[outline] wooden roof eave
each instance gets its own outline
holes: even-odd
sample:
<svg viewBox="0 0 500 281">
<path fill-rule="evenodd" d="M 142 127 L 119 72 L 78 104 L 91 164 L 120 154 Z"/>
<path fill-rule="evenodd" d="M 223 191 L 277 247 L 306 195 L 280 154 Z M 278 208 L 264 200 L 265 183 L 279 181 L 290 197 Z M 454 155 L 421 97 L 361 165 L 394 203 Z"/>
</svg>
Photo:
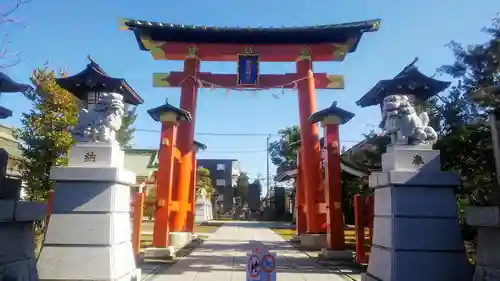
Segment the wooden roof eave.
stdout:
<svg viewBox="0 0 500 281">
<path fill-rule="evenodd" d="M 350 163 L 344 160 L 341 160 L 341 170 L 347 173 L 356 177 L 365 177 L 369 175 L 371 171 L 362 169 L 355 167 Z M 284 172 L 276 176 L 275 180 L 278 182 L 282 182 L 285 181 L 290 180 L 296 177 L 298 173 L 298 169 L 293 169 Z"/>
<path fill-rule="evenodd" d="M 331 38 L 342 38 L 344 42 L 349 38 L 357 39 L 353 42 L 349 52 L 354 52 L 363 33 L 377 31 L 380 24 L 380 19 L 364 21 L 339 24 L 315 26 L 277 28 L 244 28 L 240 27 L 232 28 L 226 28 L 186 25 L 177 25 L 165 23 L 127 19 L 123 19 L 121 25 L 122 29 L 133 31 L 137 42 L 141 50 L 145 51 L 149 49 L 142 43 L 141 38 L 145 36 L 150 37 L 152 40 L 177 42 L 179 39 L 161 39 L 167 35 L 160 35 L 161 33 L 165 34 L 182 33 L 188 34 L 189 33 L 208 33 L 208 38 L 210 33 L 221 36 L 222 33 L 227 37 L 248 37 L 251 35 L 257 37 L 267 36 L 273 38 L 277 34 L 284 36 L 288 34 L 292 37 L 299 38 L 309 35 L 314 34 L 322 43 L 341 43 L 336 41 Z M 257 44 L 251 42 L 250 38 L 248 44 Z M 305 36 L 297 36 L 297 32 L 300 35 L 301 33 Z M 319 33 L 324 33 L 324 36 L 319 36 Z M 225 42 L 231 40 L 226 38 Z M 204 42 L 195 42 L 199 44 Z M 319 39 L 324 38 L 324 40 Z"/>
</svg>

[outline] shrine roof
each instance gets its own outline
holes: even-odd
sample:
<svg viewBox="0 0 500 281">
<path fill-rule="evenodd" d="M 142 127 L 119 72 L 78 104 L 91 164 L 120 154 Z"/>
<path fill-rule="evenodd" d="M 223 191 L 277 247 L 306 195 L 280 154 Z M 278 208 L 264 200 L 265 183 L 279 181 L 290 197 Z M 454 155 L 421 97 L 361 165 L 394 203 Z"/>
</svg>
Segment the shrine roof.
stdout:
<svg viewBox="0 0 500 281">
<path fill-rule="evenodd" d="M 395 94 L 404 90 L 409 94 L 412 94 L 422 100 L 426 100 L 431 97 L 448 88 L 451 82 L 437 80 L 420 72 L 415 64 L 419 60 L 416 57 L 415 60 L 404 68 L 401 72 L 392 79 L 385 80 L 381 80 L 361 98 L 355 103 L 359 106 L 364 107 L 380 104 L 384 98 L 392 94 Z"/>
<path fill-rule="evenodd" d="M 99 65 L 89 58 L 90 62 L 84 70 L 72 76 L 56 79 L 57 84 L 71 93 L 81 100 L 86 100 L 88 92 L 94 91 L 99 92 L 114 92 L 123 95 L 125 103 L 136 105 L 142 104 L 144 101 L 130 86 L 125 79 L 109 77 Z"/>
<path fill-rule="evenodd" d="M 322 121 L 326 118 L 330 116 L 334 116 L 340 119 L 340 124 L 344 124 L 351 120 L 355 115 L 354 113 L 350 112 L 339 107 L 337 107 L 337 101 L 333 102 L 331 106 L 322 110 L 316 112 L 312 114 L 309 118 L 310 122 L 316 123 Z"/>
<path fill-rule="evenodd" d="M 26 84 L 18 83 L 11 79 L 9 76 L 2 72 L 0 72 L 0 93 L 9 93 L 20 92 L 24 92 L 33 87 L 30 87 L 32 86 Z"/>
<path fill-rule="evenodd" d="M 368 32 L 373 32 L 379 29 L 380 19 L 336 24 L 295 27 L 222 27 L 189 25 L 166 23 L 140 20 L 124 19 L 121 23 L 123 28 L 133 31 L 140 46 L 141 50 L 147 50 L 140 40 L 141 35 L 147 35 L 154 41 L 197 43 L 256 44 L 310 44 L 333 43 L 344 43 L 350 39 L 356 39 L 350 51 L 354 52 L 359 41 L 363 33 Z"/>
</svg>

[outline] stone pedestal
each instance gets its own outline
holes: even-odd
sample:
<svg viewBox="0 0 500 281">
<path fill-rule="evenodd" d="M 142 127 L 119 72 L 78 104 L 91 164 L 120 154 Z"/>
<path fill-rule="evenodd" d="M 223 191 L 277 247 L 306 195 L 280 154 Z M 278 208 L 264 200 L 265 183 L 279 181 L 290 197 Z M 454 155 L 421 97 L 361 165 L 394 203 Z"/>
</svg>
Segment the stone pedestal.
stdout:
<svg viewBox="0 0 500 281">
<path fill-rule="evenodd" d="M 209 200 L 208 205 L 208 207 L 206 209 L 208 221 L 212 221 L 214 219 L 213 214 L 213 206 L 211 202 Z"/>
<path fill-rule="evenodd" d="M 190 243 L 190 242 L 198 237 L 188 232 L 171 232 L 168 237 L 169 241 L 169 246 L 162 248 L 146 248 L 144 251 L 144 258 L 167 259 L 174 257 L 176 251 Z"/>
<path fill-rule="evenodd" d="M 144 258 L 164 259 L 168 259 L 173 257 L 175 254 L 176 249 L 172 246 L 166 246 L 168 247 L 160 248 L 148 248 L 144 249 Z"/>
<path fill-rule="evenodd" d="M 303 235 L 296 235 L 290 239 L 290 242 L 293 243 L 300 243 L 301 241 L 301 236 Z"/>
<path fill-rule="evenodd" d="M 209 201 L 203 198 L 199 198 L 196 200 L 195 207 L 195 223 L 203 223 L 207 222 L 211 220 L 211 211 L 212 207 Z"/>
<path fill-rule="evenodd" d="M 363 275 L 362 280 L 369 281 L 422 281 L 469 281 L 471 277 L 471 269 L 466 254 L 457 215 L 455 196 L 453 189 L 460 184 L 459 174 L 440 171 L 439 151 L 435 151 L 426 146 L 390 146 L 382 158 L 384 171 L 370 175 L 370 187 L 374 188 L 375 198 L 375 211 L 373 240 L 367 273 Z"/>
<path fill-rule="evenodd" d="M 131 240 L 130 195 L 130 185 L 135 184 L 135 174 L 123 169 L 123 152 L 117 144 L 99 143 L 84 143 L 71 148 L 69 167 L 53 167 L 50 178 L 56 182 L 51 216 L 38 262 L 39 280 L 100 280 L 104 281 L 113 280 L 140 280 L 140 271 L 136 269 Z"/>
<path fill-rule="evenodd" d="M 307 233 L 300 235 L 300 247 L 307 250 L 320 250 L 326 247 L 327 242 L 326 239 L 326 234 L 314 234 Z"/>
<path fill-rule="evenodd" d="M 188 244 L 192 241 L 193 237 L 192 238 L 192 233 L 188 232 L 170 232 L 169 235 L 169 245 L 174 247 L 177 248 L 181 248 Z"/>
<path fill-rule="evenodd" d="M 476 252 L 476 267 L 473 279 L 475 281 L 493 281 L 500 280 L 500 206 L 471 206 L 466 208 L 466 221 L 469 225 L 478 227 L 478 242 Z"/>
<path fill-rule="evenodd" d="M 37 220 L 43 220 L 45 212 L 46 205 L 42 203 L 28 202 L 19 202 L 15 200 L 1 199 L 0 205 L 0 280 L 10 280 L 39 281 L 36 268 L 35 245 L 33 222 Z"/>
<path fill-rule="evenodd" d="M 351 261 L 353 258 L 353 252 L 350 250 L 332 250 L 325 248 L 323 248 L 320 253 L 319 257 L 324 260 L 342 260 Z"/>
</svg>

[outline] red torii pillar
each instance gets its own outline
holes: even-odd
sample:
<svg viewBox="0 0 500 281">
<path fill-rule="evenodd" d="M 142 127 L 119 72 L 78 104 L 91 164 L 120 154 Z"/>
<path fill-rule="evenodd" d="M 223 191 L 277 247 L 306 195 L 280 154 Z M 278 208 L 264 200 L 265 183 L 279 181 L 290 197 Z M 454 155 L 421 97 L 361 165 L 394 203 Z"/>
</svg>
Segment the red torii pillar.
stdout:
<svg viewBox="0 0 500 281">
<path fill-rule="evenodd" d="M 335 101 L 330 107 L 312 114 L 309 119 L 314 123 L 320 122 L 324 130 L 324 146 L 326 153 L 324 160 L 326 183 L 325 192 L 327 219 L 327 250 L 345 250 L 344 223 L 342 209 L 342 196 L 341 173 L 339 134 L 339 125 L 346 123 L 354 117 L 354 114 L 338 107 Z"/>
<path fill-rule="evenodd" d="M 185 217 L 187 218 L 185 227 L 185 231 L 187 232 L 194 233 L 194 226 L 195 212 L 196 190 L 196 159 L 195 152 L 193 152 L 192 157 L 193 169 L 192 167 L 191 174 L 191 179 L 189 191 L 188 204 L 187 216 Z"/>
<path fill-rule="evenodd" d="M 169 246 L 168 237 L 170 231 L 168 222 L 172 204 L 173 177 L 174 171 L 174 161 L 179 152 L 175 146 L 176 132 L 179 121 L 191 121 L 191 116 L 189 112 L 182 110 L 171 105 L 167 101 L 164 105 L 148 110 L 148 114 L 156 121 L 162 123 L 160 144 L 159 153 L 159 162 L 162 164 L 158 166 L 158 170 L 156 174 L 156 190 L 155 219 L 153 234 L 153 247 L 163 248 Z"/>
<path fill-rule="evenodd" d="M 298 76 L 306 78 L 298 82 L 298 100 L 299 110 L 302 157 L 303 179 L 305 190 L 305 203 L 307 222 L 307 232 L 313 234 L 321 232 L 321 224 L 318 220 L 318 207 L 316 203 L 316 194 L 321 189 L 322 183 L 322 175 L 321 158 L 318 132 L 318 128 L 316 124 L 312 124 L 308 119 L 312 113 L 316 111 L 316 100 L 315 81 L 312 69 L 312 60 L 310 56 L 300 56 L 296 64 L 297 72 Z"/>
<path fill-rule="evenodd" d="M 193 147 L 193 153 L 192 157 L 193 165 L 192 174 L 191 172 L 192 177 L 189 196 L 189 209 L 187 215 L 186 232 L 194 233 L 195 219 L 196 192 L 197 176 L 197 165 L 196 154 L 201 148 L 202 150 L 207 149 L 205 145 L 196 141 L 195 140 Z"/>
<path fill-rule="evenodd" d="M 304 187 L 303 178 L 303 174 L 302 170 L 303 170 L 301 162 L 302 157 L 300 157 L 301 153 L 300 147 L 299 150 L 297 160 L 297 175 L 295 181 L 296 189 L 295 193 L 296 207 L 296 236 L 299 236 L 307 232 L 307 227 L 305 209 Z"/>
<path fill-rule="evenodd" d="M 192 171 L 195 167 L 193 161 L 193 151 L 192 147 L 194 140 L 194 127 L 195 119 L 193 115 L 193 122 L 180 124 L 178 131 L 177 146 L 181 155 L 181 162 L 178 176 L 179 175 L 177 187 L 177 198 L 173 199 L 178 201 L 179 206 L 178 210 L 174 215 L 173 232 L 182 232 L 186 231 L 186 227 L 187 215 L 189 207 L 189 195 L 192 188 L 191 183 L 193 179 Z M 194 79 L 197 75 L 200 63 L 199 59 L 195 57 L 187 57 L 184 62 L 184 74 L 186 78 L 181 87 L 181 91 L 180 108 L 191 113 L 196 113 L 197 95 L 197 83 Z"/>
</svg>

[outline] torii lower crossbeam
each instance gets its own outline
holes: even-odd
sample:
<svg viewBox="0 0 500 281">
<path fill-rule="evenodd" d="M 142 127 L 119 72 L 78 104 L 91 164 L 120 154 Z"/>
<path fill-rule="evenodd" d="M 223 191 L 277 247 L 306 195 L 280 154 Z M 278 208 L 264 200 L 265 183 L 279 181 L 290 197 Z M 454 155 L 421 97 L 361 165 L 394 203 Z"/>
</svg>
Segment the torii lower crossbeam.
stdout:
<svg viewBox="0 0 500 281">
<path fill-rule="evenodd" d="M 259 75 L 259 84 L 250 88 L 260 88 L 264 89 L 269 88 L 289 88 L 287 89 L 297 88 L 297 81 L 306 78 L 304 77 L 300 77 L 298 73 L 289 73 L 285 74 L 267 74 Z M 195 79 L 203 84 L 203 87 L 226 88 L 249 88 L 246 86 L 240 86 L 236 85 L 237 79 L 237 74 L 215 74 L 207 72 L 197 72 Z M 154 73 L 153 79 L 154 87 L 180 87 L 188 79 L 192 79 L 195 77 L 189 77 L 183 72 L 171 72 L 167 73 Z M 316 89 L 344 89 L 344 80 L 342 75 L 334 75 L 323 73 L 315 73 L 314 76 Z"/>
</svg>

